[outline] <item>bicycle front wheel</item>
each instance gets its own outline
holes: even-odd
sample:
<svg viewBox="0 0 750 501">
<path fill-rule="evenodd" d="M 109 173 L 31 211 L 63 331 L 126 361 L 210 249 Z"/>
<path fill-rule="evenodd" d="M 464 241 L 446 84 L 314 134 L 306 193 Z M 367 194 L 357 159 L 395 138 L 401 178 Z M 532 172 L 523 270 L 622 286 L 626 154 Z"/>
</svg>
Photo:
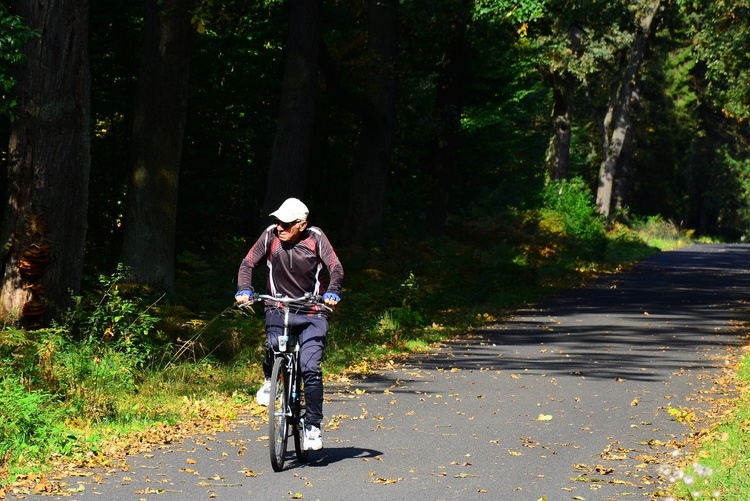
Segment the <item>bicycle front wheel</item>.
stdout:
<svg viewBox="0 0 750 501">
<path fill-rule="evenodd" d="M 282 357 L 277 357 L 274 362 L 271 380 L 270 396 L 268 409 L 269 415 L 269 444 L 271 463 L 274 471 L 278 472 L 283 469 L 287 449 L 288 429 L 288 413 L 289 409 L 288 392 L 289 381 L 286 364 L 286 359 Z"/>
<path fill-rule="evenodd" d="M 304 417 L 305 413 L 304 398 L 304 390 L 300 380 L 301 375 L 301 371 L 298 371 L 298 380 L 293 383 L 297 385 L 297 393 L 298 397 L 295 404 L 293 405 L 294 409 L 295 421 L 292 426 L 292 433 L 294 440 L 296 456 L 299 462 L 307 462 L 308 455 L 308 451 L 304 449 L 304 435 L 305 421 Z"/>
</svg>

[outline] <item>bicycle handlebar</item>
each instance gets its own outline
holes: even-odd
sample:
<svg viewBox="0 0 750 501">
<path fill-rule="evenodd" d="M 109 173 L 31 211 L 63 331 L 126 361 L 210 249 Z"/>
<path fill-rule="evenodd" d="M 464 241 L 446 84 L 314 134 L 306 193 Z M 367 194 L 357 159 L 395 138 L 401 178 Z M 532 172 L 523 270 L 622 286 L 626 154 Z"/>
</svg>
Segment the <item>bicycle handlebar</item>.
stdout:
<svg viewBox="0 0 750 501">
<path fill-rule="evenodd" d="M 324 303 L 321 296 L 308 293 L 297 298 L 285 296 L 275 296 L 264 294 L 254 293 L 249 301 L 239 305 L 242 307 L 250 307 L 254 302 L 261 301 L 265 302 L 269 301 L 283 304 L 286 306 L 297 304 L 295 305 L 313 304 L 321 307 L 328 312 L 333 312 L 332 308 Z"/>
</svg>

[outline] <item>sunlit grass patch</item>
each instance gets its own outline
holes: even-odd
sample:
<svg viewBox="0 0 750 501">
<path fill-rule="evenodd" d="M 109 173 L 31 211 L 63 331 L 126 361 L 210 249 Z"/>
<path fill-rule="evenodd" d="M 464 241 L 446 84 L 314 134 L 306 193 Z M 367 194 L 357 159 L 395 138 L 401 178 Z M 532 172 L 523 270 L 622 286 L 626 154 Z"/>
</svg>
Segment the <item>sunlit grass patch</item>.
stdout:
<svg viewBox="0 0 750 501">
<path fill-rule="evenodd" d="M 741 391 L 740 397 L 734 402 L 733 410 L 700 439 L 698 449 L 691 455 L 678 462 L 676 466 L 663 467 L 661 474 L 671 484 L 666 497 L 675 500 L 712 499 L 731 500 L 747 500 L 750 493 L 750 396 L 748 389 L 750 378 L 750 354 L 740 362 L 737 376 Z"/>
</svg>

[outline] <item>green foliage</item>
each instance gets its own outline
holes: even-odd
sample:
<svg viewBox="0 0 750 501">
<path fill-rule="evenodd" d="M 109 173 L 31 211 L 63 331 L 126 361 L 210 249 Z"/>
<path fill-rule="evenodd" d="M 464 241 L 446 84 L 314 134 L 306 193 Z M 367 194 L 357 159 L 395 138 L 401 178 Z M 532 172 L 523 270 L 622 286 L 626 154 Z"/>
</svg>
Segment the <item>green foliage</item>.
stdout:
<svg viewBox="0 0 750 501">
<path fill-rule="evenodd" d="M 424 322 L 423 318 L 418 309 L 419 293 L 419 286 L 418 281 L 413 272 L 409 272 L 407 279 L 400 285 L 398 290 L 394 291 L 397 301 L 400 301 L 400 306 L 395 306 L 384 311 L 378 320 L 378 327 L 379 334 L 391 339 L 392 342 L 398 342 L 401 333 L 405 330 L 418 328 L 422 326 Z"/>
<path fill-rule="evenodd" d="M 693 38 L 693 55 L 705 65 L 705 75 L 709 83 L 707 94 L 725 115 L 743 120 L 750 120 L 750 53 L 746 50 L 750 43 L 750 28 L 745 20 L 750 16 L 750 6 L 745 2 L 701 0 L 681 0 L 677 3 Z"/>
<path fill-rule="evenodd" d="M 126 289 L 132 288 L 123 283 L 128 273 L 127 268 L 120 264 L 112 276 L 100 275 L 98 279 L 100 293 L 95 292 L 87 297 L 76 297 L 77 305 L 70 313 L 65 321 L 63 329 L 72 333 L 85 341 L 96 344 L 103 342 L 111 349 L 124 355 L 137 367 L 141 368 L 153 361 L 154 356 L 159 355 L 157 339 L 158 333 L 156 327 L 159 320 L 152 312 L 156 302 L 145 306 L 143 298 Z"/>
<path fill-rule="evenodd" d="M 12 66 L 24 59 L 22 47 L 34 34 L 28 27 L 24 25 L 21 17 L 9 14 L 7 6 L 0 4 L 0 117 L 4 116 L 12 119 L 15 117 L 14 112 L 17 102 L 11 95 L 11 90 L 16 83 L 11 73 Z"/>
<path fill-rule="evenodd" d="M 43 389 L 60 401 L 74 414 L 89 420 L 117 418 L 121 411 L 118 403 L 122 395 L 136 391 L 139 376 L 145 368 L 154 364 L 158 356 L 168 356 L 167 346 L 156 342 L 156 325 L 158 318 L 149 313 L 149 307 L 142 307 L 139 297 L 126 298 L 119 289 L 125 270 L 120 268 L 110 277 L 100 277 L 100 284 L 104 289 L 103 294 L 95 299 L 78 299 L 77 307 L 69 313 L 64 322 L 45 329 L 29 332 L 9 330 L 4 333 L 0 345 L 0 358 L 10 374 L 23 374 L 33 397 L 31 403 L 44 403 L 48 395 L 33 389 Z M 46 419 L 46 415 L 40 413 L 40 419 Z M 14 391 L 21 391 L 15 387 L 9 388 Z"/>
<path fill-rule="evenodd" d="M 30 390 L 22 383 L 21 378 L 6 367 L 0 367 L 0 374 L 0 445 L 0 471 L 6 465 L 23 460 L 32 461 L 46 457 L 49 453 L 68 450 L 70 438 L 61 425 L 64 414 L 56 398 L 43 390 Z"/>
<path fill-rule="evenodd" d="M 558 219 L 561 223 L 562 231 L 565 235 L 587 241 L 603 241 L 605 234 L 605 223 L 602 217 L 597 213 L 592 194 L 580 177 L 569 180 L 553 181 L 547 184 L 543 193 L 543 204 L 542 213 L 551 219 Z"/>
<path fill-rule="evenodd" d="M 92 337 L 82 342 L 61 347 L 55 358 L 55 375 L 59 387 L 75 414 L 96 420 L 118 418 L 118 400 L 123 393 L 132 393 L 136 388 L 136 380 L 140 371 L 137 361 L 115 347 L 98 343 Z"/>
</svg>

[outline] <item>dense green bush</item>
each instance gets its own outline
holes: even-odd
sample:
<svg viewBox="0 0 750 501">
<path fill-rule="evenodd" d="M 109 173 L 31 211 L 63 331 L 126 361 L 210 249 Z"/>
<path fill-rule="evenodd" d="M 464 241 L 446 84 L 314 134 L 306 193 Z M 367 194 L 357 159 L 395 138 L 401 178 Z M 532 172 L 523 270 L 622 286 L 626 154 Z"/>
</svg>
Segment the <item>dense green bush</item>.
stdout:
<svg viewBox="0 0 750 501">
<path fill-rule="evenodd" d="M 553 181 L 547 184 L 543 193 L 543 207 L 542 212 L 549 216 L 557 218 L 561 221 L 563 234 L 583 240 L 594 241 L 602 241 L 605 237 L 605 223 L 602 217 L 597 213 L 592 194 L 581 178 L 574 178 L 569 180 Z"/>
</svg>

